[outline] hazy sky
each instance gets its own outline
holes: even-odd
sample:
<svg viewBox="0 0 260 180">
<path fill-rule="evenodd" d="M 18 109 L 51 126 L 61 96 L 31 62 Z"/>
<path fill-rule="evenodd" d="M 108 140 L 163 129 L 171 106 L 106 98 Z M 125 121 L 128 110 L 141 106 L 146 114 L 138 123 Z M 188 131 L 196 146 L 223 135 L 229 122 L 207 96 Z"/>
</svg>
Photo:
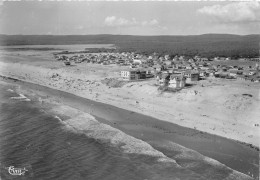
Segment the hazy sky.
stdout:
<svg viewBox="0 0 260 180">
<path fill-rule="evenodd" d="M 226 1 L 206 2 L 172 2 L 137 1 L 133 2 L 97 2 L 92 1 L 78 2 L 52 1 L 44 2 L 26 1 L 0 2 L 0 34 L 51 34 L 55 35 L 72 34 L 119 34 L 142 35 L 189 35 L 211 33 L 244 34 L 260 34 L 260 2 L 230 2 Z"/>
</svg>

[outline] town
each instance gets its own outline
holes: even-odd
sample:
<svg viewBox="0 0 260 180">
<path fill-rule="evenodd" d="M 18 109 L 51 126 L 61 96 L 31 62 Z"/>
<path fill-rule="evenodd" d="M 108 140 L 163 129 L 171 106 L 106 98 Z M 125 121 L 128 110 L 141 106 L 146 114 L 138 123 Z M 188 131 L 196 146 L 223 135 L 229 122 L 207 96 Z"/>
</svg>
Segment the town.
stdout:
<svg viewBox="0 0 260 180">
<path fill-rule="evenodd" d="M 58 53 L 53 55 L 56 60 L 63 61 L 65 65 L 69 65 L 73 63 L 77 64 L 83 62 L 104 65 L 108 65 L 115 64 L 126 68 L 122 69 L 119 73 L 121 80 L 128 81 L 138 81 L 153 78 L 157 79 L 157 85 L 165 89 L 170 90 L 182 89 L 187 85 L 197 81 L 206 79 L 207 78 L 215 78 L 234 79 L 242 81 L 249 81 L 259 83 L 260 81 L 260 77 L 259 58 L 241 58 L 240 60 L 255 62 L 255 66 L 247 65 L 249 66 L 241 65 L 231 65 L 219 64 L 215 62 L 231 61 L 231 58 L 227 57 L 222 57 L 208 58 L 197 56 L 192 57 L 178 56 L 170 57 L 169 55 L 159 56 L 156 52 L 149 56 L 145 55 L 127 52 L 117 53 L 102 53 L 70 52 L 69 51 Z"/>
</svg>

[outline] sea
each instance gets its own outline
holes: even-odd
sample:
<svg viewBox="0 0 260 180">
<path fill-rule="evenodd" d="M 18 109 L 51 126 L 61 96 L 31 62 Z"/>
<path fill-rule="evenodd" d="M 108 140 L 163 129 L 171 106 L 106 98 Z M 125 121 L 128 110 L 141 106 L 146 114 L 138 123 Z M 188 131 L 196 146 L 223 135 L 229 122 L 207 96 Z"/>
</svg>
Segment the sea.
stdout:
<svg viewBox="0 0 260 180">
<path fill-rule="evenodd" d="M 1 180 L 17 179 L 48 180 L 56 179 L 59 180 L 78 180 L 83 179 L 92 180 L 117 180 L 130 179 L 132 180 L 147 179 L 150 173 L 141 165 L 129 159 L 129 157 L 121 152 L 117 149 L 106 144 L 80 134 L 73 133 L 66 130 L 57 118 L 47 113 L 37 105 L 37 102 L 29 99 L 21 94 L 16 93 L 13 86 L 0 84 L 0 100 L 1 104 L 0 113 L 0 173 Z M 20 173 L 15 174 L 14 168 L 18 168 Z"/>
</svg>

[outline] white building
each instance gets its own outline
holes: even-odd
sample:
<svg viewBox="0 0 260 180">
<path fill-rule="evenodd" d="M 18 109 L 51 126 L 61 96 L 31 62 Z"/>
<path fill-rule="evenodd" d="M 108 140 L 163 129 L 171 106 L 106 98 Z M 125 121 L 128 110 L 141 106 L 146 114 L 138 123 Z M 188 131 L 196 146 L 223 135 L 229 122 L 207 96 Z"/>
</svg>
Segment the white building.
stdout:
<svg viewBox="0 0 260 180">
<path fill-rule="evenodd" d="M 142 61 L 139 59 L 133 59 L 133 64 L 142 64 Z"/>
<path fill-rule="evenodd" d="M 120 73 L 122 78 L 125 80 L 131 80 L 135 79 L 136 70 L 135 72 L 135 70 L 123 70 L 125 71 L 121 71 L 121 73 Z"/>
<path fill-rule="evenodd" d="M 176 75 L 171 75 L 168 87 L 171 88 L 181 88 L 185 87 L 186 82 L 186 78 L 184 76 Z"/>
</svg>

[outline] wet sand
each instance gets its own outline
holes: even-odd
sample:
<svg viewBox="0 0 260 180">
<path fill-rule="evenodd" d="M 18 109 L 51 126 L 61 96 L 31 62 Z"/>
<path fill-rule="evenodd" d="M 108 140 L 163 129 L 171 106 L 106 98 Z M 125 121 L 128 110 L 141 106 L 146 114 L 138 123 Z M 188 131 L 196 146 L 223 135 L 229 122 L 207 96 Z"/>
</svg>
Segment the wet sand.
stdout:
<svg viewBox="0 0 260 180">
<path fill-rule="evenodd" d="M 183 127 L 172 123 L 166 122 L 147 116 L 140 114 L 115 107 L 110 105 L 97 102 L 70 94 L 65 92 L 34 84 L 17 81 L 16 83 L 31 91 L 31 93 L 41 97 L 43 99 L 47 99 L 67 105 L 71 106 L 84 112 L 90 113 L 92 115 L 99 121 L 121 130 L 127 134 L 147 142 L 157 149 L 165 154 L 169 157 L 174 157 L 177 155 L 171 153 L 174 151 L 169 151 L 169 146 L 164 146 L 165 144 L 176 143 L 199 152 L 203 155 L 213 158 L 229 167 L 245 174 L 258 176 L 259 172 L 259 151 L 251 147 L 247 144 L 245 144 L 232 140 L 202 132 L 197 130 Z M 11 80 L 4 80 L 10 83 Z"/>
</svg>

